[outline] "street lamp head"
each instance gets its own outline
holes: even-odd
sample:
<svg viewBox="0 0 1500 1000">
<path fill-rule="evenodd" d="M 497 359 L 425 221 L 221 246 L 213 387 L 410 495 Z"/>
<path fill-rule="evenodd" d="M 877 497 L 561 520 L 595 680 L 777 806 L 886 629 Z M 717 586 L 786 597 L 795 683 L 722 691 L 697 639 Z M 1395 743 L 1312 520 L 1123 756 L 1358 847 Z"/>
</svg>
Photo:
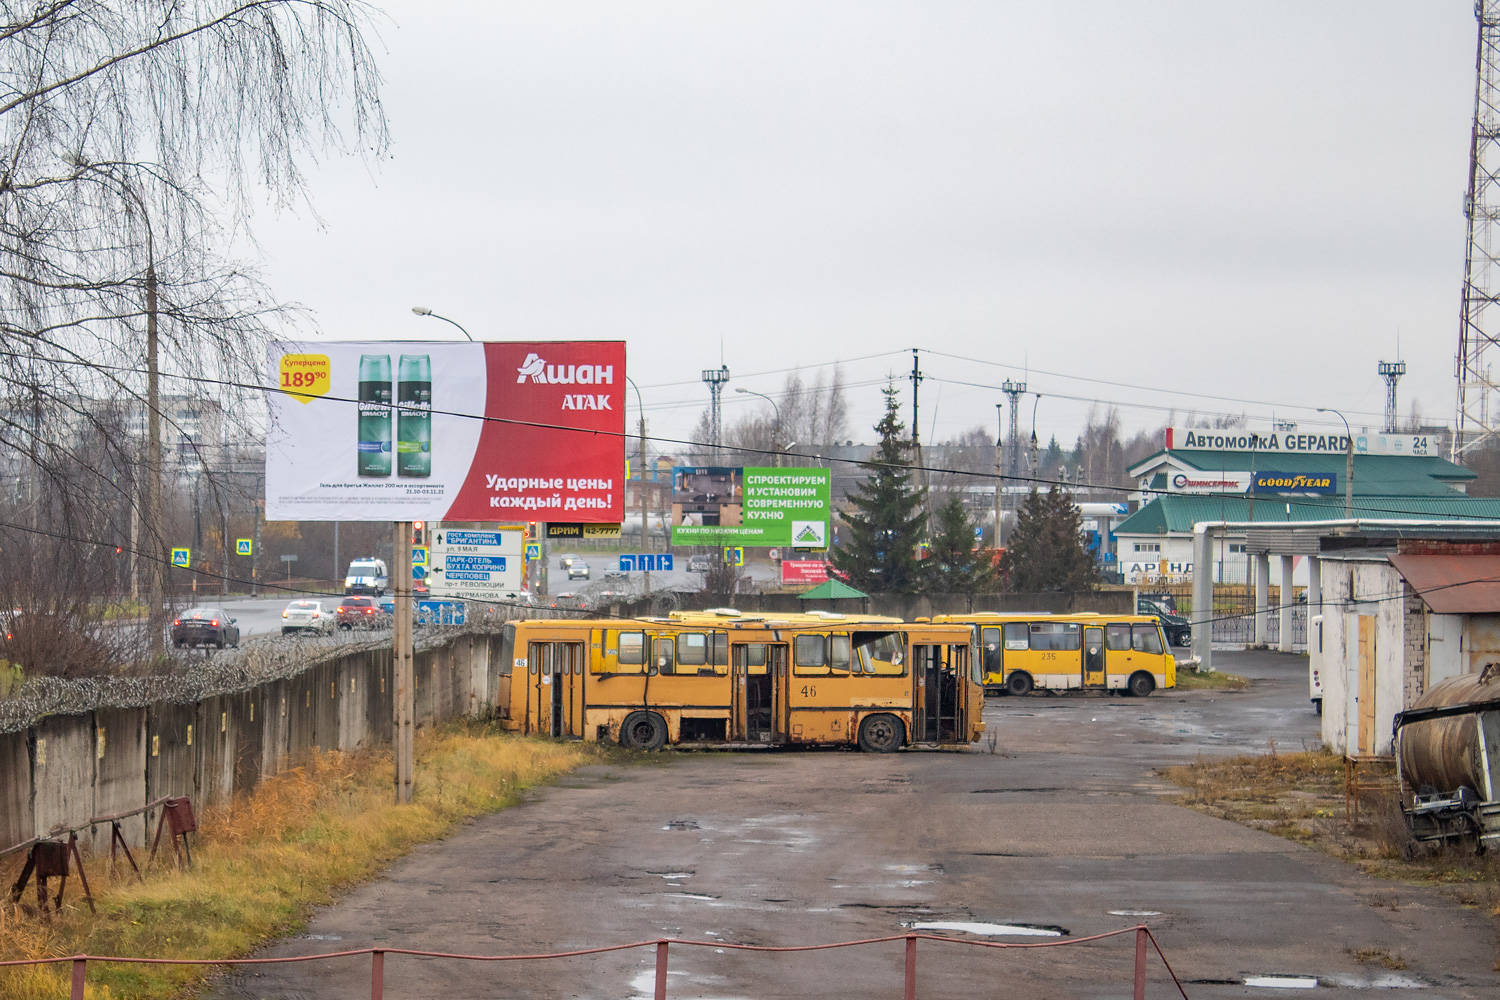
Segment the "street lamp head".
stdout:
<svg viewBox="0 0 1500 1000">
<path fill-rule="evenodd" d="M 418 316 L 427 316 L 432 314 L 432 310 L 429 308 L 421 306 L 414 306 L 411 311 Z"/>
<path fill-rule="evenodd" d="M 736 387 L 734 391 L 739 394 L 745 394 L 750 391 L 744 387 Z"/>
</svg>

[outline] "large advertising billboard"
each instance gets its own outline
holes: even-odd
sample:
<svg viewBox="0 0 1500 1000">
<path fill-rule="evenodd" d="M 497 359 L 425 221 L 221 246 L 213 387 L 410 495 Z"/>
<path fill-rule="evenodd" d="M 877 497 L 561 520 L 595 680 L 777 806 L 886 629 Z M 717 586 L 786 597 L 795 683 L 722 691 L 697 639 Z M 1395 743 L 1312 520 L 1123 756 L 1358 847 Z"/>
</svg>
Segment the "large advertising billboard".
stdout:
<svg viewBox="0 0 1500 1000">
<path fill-rule="evenodd" d="M 789 546 L 817 549 L 827 549 L 830 535 L 830 470 L 825 468 L 675 467 L 673 473 L 672 520 L 672 545 Z"/>
<path fill-rule="evenodd" d="M 270 374 L 279 391 L 269 391 L 266 457 L 266 517 L 271 520 L 349 520 L 558 521 L 619 524 L 623 518 L 625 344 L 617 341 L 444 343 L 443 342 L 284 342 L 271 345 Z"/>
</svg>

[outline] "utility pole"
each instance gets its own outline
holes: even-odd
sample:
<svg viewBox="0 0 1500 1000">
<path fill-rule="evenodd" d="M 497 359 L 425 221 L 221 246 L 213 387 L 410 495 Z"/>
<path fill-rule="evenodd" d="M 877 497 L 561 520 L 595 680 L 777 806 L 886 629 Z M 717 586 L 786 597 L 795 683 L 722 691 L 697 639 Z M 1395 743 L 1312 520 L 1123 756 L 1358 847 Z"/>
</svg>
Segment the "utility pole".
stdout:
<svg viewBox="0 0 1500 1000">
<path fill-rule="evenodd" d="M 395 604 L 393 627 L 393 740 L 395 752 L 395 800 L 398 805 L 412 803 L 414 780 L 414 658 L 413 639 L 412 568 L 413 525 L 411 521 L 395 522 L 393 567 Z"/>
<path fill-rule="evenodd" d="M 1003 488 L 1004 484 L 1003 471 L 1004 452 L 1003 427 L 1004 415 L 1003 404 L 997 403 L 997 433 L 995 469 L 996 473 L 995 486 L 995 517 L 993 546 L 998 549 L 1003 543 Z"/>
<path fill-rule="evenodd" d="M 145 278 L 147 323 L 147 408 L 146 533 L 145 546 L 147 555 L 149 655 L 154 662 L 165 657 L 165 568 L 168 563 L 165 550 L 161 515 L 162 497 L 162 463 L 159 397 L 157 276 L 154 267 L 154 250 L 148 235 L 148 264 Z"/>
</svg>

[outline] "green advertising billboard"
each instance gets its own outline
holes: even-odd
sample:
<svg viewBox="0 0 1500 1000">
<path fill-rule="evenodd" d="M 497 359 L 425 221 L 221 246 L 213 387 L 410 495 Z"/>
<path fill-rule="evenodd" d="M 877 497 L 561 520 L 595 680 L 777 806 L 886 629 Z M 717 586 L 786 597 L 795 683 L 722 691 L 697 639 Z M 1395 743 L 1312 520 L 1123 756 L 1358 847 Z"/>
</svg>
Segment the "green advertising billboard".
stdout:
<svg viewBox="0 0 1500 1000">
<path fill-rule="evenodd" d="M 672 545 L 828 548 L 830 536 L 830 470 L 825 468 L 675 467 L 673 473 L 672 518 Z"/>
</svg>

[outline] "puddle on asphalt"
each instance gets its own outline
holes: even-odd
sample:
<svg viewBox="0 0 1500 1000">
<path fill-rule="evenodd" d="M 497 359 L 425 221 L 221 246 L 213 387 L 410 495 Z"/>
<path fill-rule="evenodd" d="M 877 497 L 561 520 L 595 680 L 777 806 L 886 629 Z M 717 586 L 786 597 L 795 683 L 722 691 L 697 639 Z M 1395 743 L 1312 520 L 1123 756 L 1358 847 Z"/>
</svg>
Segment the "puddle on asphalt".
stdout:
<svg viewBox="0 0 1500 1000">
<path fill-rule="evenodd" d="M 664 872 L 648 871 L 647 874 L 652 875 L 671 880 L 684 880 L 692 877 L 696 873 L 690 872 Z"/>
<path fill-rule="evenodd" d="M 1027 936 L 1062 937 L 1068 933 L 1066 929 L 1053 925 L 1040 925 L 1021 923 L 1009 924 L 963 921 L 921 921 L 905 924 L 912 930 L 935 930 L 959 932 L 985 936 Z"/>
<path fill-rule="evenodd" d="M 1252 987 L 1283 989 L 1310 989 L 1318 987 L 1319 981 L 1318 977 L 1302 976 L 1267 975 L 1269 976 L 1253 976 L 1245 977 L 1242 981 L 1243 986 Z"/>
<path fill-rule="evenodd" d="M 945 870 L 942 864 L 927 864 L 923 865 L 905 864 L 890 864 L 883 867 L 888 871 L 905 874 L 914 874 L 933 873 L 944 874 Z"/>
<path fill-rule="evenodd" d="M 700 830 L 698 822 L 688 819 L 671 820 L 661 829 L 669 831 L 680 830 Z"/>
<path fill-rule="evenodd" d="M 339 941 L 343 940 L 341 936 L 324 934 L 308 934 L 301 937 L 305 940 L 322 941 Z"/>
<path fill-rule="evenodd" d="M 1131 917 L 1145 917 L 1158 916 L 1162 915 L 1161 911 L 1147 910 L 1139 910 L 1127 909 L 1125 910 L 1116 910 L 1108 911 L 1109 915 Z"/>
<path fill-rule="evenodd" d="M 1065 791 L 1062 787 L 1015 787 L 1013 788 L 990 788 L 973 790 L 970 794 L 1000 794 L 1023 793 L 1053 793 Z"/>
<path fill-rule="evenodd" d="M 670 892 L 662 894 L 668 897 L 710 901 L 720 898 L 719 896 L 706 894 L 674 892 Z"/>
</svg>

